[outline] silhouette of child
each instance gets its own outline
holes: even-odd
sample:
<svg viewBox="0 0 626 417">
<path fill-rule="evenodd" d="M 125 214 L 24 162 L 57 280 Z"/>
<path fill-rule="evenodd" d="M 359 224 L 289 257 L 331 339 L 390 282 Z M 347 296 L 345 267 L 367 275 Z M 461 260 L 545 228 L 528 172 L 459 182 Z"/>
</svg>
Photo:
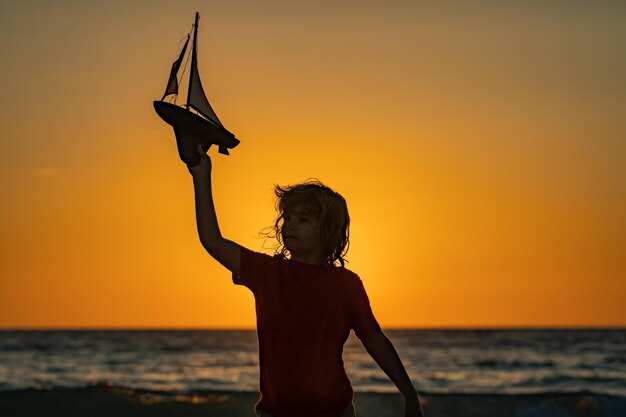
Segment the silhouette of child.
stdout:
<svg viewBox="0 0 626 417">
<path fill-rule="evenodd" d="M 310 181 L 291 187 L 276 187 L 278 215 L 270 236 L 277 237 L 279 253 L 271 256 L 251 251 L 223 237 L 219 228 L 212 199 L 210 158 L 198 147 L 201 159 L 197 165 L 189 168 L 194 183 L 197 223 L 201 243 L 211 256 L 232 272 L 233 283 L 248 287 L 255 297 L 259 348 L 261 398 L 255 407 L 256 415 L 266 417 L 344 417 L 355 416 L 352 387 L 344 369 L 342 357 L 343 346 L 352 329 L 372 357 L 398 388 L 405 400 L 405 417 L 423 416 L 419 398 L 392 344 L 383 333 L 372 312 L 366 292 L 359 277 L 344 267 L 344 257 L 348 248 L 349 217 L 346 202 L 343 197 L 318 181 Z"/>
</svg>

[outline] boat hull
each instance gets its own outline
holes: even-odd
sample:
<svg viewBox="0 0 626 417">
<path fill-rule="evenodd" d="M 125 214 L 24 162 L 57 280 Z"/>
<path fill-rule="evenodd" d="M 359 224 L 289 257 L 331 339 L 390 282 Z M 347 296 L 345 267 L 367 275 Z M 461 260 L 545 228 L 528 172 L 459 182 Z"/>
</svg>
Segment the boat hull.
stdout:
<svg viewBox="0 0 626 417">
<path fill-rule="evenodd" d="M 220 153 L 228 155 L 228 149 L 232 149 L 238 145 L 240 141 L 230 132 L 224 128 L 212 123 L 201 117 L 181 107 L 171 103 L 160 101 L 154 101 L 153 104 L 156 112 L 163 120 L 174 128 L 179 155 L 182 161 L 189 166 L 195 166 L 200 160 L 200 156 L 197 150 L 199 143 L 205 152 L 209 149 L 211 145 L 218 145 Z"/>
</svg>

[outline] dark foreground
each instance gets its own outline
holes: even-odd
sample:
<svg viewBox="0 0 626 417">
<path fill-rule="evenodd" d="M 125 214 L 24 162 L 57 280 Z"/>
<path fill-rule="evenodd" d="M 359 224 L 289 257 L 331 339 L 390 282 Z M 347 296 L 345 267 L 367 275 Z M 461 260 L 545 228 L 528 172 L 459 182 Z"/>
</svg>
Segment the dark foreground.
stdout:
<svg viewBox="0 0 626 417">
<path fill-rule="evenodd" d="M 259 397 L 259 393 L 233 392 L 206 392 L 188 396 L 166 397 L 145 391 L 101 385 L 96 385 L 83 388 L 58 388 L 51 390 L 25 390 L 0 392 L 0 416 L 7 417 L 83 416 L 148 417 L 174 416 L 179 417 L 239 417 L 254 416 L 253 406 Z M 434 394 L 422 393 L 420 396 L 426 417 L 493 417 L 626 417 L 626 398 L 586 393 L 514 395 L 466 394 Z M 373 417 L 402 416 L 402 401 L 398 394 L 358 393 L 354 397 L 358 417 Z"/>
</svg>

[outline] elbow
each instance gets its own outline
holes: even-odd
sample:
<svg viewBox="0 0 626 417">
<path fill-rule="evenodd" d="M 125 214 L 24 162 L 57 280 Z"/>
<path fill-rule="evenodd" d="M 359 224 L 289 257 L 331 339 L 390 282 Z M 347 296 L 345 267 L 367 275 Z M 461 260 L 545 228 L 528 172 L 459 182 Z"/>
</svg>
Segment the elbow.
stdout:
<svg viewBox="0 0 626 417">
<path fill-rule="evenodd" d="M 200 241 L 202 245 L 209 254 L 213 255 L 218 245 L 218 239 L 216 238 L 206 238 L 200 237 Z"/>
<path fill-rule="evenodd" d="M 215 248 L 215 247 L 220 245 L 223 240 L 223 238 L 218 228 L 214 227 L 212 228 L 208 227 L 204 227 L 199 224 L 198 227 L 198 236 L 201 243 L 204 248 L 209 252 Z"/>
<path fill-rule="evenodd" d="M 217 234 L 210 237 L 201 237 L 200 240 L 202 245 L 205 249 L 212 257 L 216 258 L 222 252 L 223 252 L 226 241 L 221 235 L 222 234 Z"/>
<path fill-rule="evenodd" d="M 365 346 L 377 343 L 382 343 L 380 342 L 386 339 L 388 340 L 382 331 L 383 330 L 380 330 L 376 332 L 369 335 L 365 338 L 361 340 L 362 344 Z"/>
</svg>

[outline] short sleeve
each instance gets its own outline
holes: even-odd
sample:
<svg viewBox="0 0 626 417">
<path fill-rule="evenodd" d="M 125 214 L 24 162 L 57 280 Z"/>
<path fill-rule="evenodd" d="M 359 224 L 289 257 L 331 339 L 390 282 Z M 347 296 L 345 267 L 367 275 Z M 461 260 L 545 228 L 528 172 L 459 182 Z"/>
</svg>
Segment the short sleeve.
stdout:
<svg viewBox="0 0 626 417">
<path fill-rule="evenodd" d="M 371 308 L 369 300 L 361 279 L 356 276 L 356 281 L 354 286 L 350 304 L 352 320 L 352 328 L 359 339 L 362 340 L 382 330 L 375 317 Z"/>
<path fill-rule="evenodd" d="M 259 286 L 259 282 L 260 282 L 267 277 L 275 274 L 277 267 L 276 259 L 268 255 L 252 251 L 242 246 L 240 246 L 240 269 L 239 274 L 232 273 L 232 277 L 233 283 L 237 285 L 242 285 L 248 288 L 254 293 L 255 293 Z"/>
</svg>

